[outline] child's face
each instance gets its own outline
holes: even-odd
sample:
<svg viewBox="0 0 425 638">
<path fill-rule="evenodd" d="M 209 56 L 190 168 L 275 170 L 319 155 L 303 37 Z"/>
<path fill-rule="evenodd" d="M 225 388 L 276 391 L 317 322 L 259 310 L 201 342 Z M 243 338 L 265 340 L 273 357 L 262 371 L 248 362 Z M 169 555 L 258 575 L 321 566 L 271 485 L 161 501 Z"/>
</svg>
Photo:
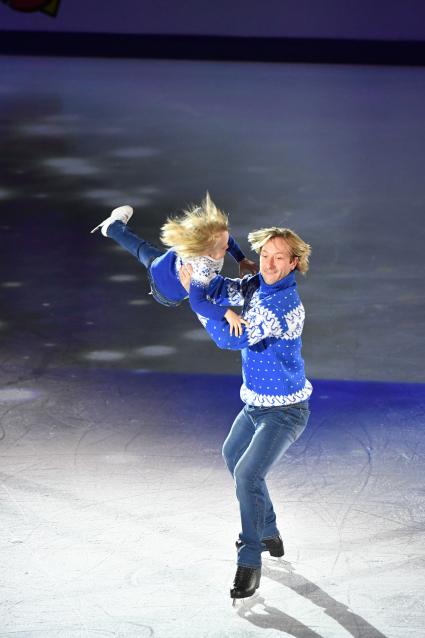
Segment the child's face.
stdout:
<svg viewBox="0 0 425 638">
<path fill-rule="evenodd" d="M 214 248 L 209 254 L 210 257 L 217 260 L 223 259 L 228 247 L 229 235 L 228 231 L 222 231 L 217 237 L 216 244 L 215 242 Z"/>
</svg>

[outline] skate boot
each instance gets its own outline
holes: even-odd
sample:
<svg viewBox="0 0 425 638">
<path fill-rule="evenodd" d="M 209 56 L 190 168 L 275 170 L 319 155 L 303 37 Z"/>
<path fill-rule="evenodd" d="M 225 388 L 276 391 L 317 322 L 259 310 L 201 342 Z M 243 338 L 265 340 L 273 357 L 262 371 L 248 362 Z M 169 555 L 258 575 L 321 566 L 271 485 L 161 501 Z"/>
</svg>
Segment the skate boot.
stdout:
<svg viewBox="0 0 425 638">
<path fill-rule="evenodd" d="M 280 557 L 284 556 L 284 548 L 282 539 L 280 535 L 272 538 L 266 539 L 262 541 L 266 547 L 261 551 L 268 551 L 272 557 Z M 237 540 L 235 544 L 237 551 L 243 544 L 241 540 Z"/>
<path fill-rule="evenodd" d="M 93 233 L 100 228 L 103 236 L 107 237 L 107 230 L 109 225 L 116 221 L 120 221 L 127 224 L 133 213 L 133 208 L 128 205 L 124 205 L 114 209 L 111 213 L 109 217 L 102 221 L 102 222 L 90 231 Z"/>
<path fill-rule="evenodd" d="M 249 597 L 253 595 L 258 587 L 259 587 L 261 575 L 261 567 L 257 568 L 238 566 L 234 580 L 233 587 L 230 591 L 230 595 L 235 605 L 235 599 L 239 599 Z"/>
</svg>

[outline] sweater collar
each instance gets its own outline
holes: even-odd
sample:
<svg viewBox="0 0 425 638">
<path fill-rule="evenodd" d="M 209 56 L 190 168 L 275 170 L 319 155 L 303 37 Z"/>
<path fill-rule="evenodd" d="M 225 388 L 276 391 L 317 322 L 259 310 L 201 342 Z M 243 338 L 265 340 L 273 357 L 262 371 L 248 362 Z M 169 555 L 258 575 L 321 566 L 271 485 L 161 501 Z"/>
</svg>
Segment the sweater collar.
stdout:
<svg viewBox="0 0 425 638">
<path fill-rule="evenodd" d="M 288 275 L 274 283 L 270 285 L 265 282 L 261 273 L 259 273 L 260 287 L 260 291 L 268 295 L 281 291 L 285 289 L 296 285 L 295 272 L 291 271 Z"/>
</svg>

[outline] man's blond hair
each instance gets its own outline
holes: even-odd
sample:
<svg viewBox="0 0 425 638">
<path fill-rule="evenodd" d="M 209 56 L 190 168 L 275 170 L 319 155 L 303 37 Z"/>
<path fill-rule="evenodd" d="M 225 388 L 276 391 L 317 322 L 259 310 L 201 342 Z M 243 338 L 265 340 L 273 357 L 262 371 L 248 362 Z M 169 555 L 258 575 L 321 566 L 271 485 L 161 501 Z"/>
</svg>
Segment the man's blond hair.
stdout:
<svg viewBox="0 0 425 638">
<path fill-rule="evenodd" d="M 311 246 L 302 240 L 295 232 L 288 228 L 274 227 L 269 228 L 263 228 L 249 233 L 248 238 L 252 248 L 255 252 L 260 253 L 263 246 L 271 239 L 276 237 L 280 237 L 284 239 L 289 248 L 291 261 L 296 257 L 298 260 L 296 267 L 303 275 L 309 270 L 309 259 L 311 252 Z"/>
<path fill-rule="evenodd" d="M 163 244 L 174 249 L 181 258 L 189 258 L 209 254 L 214 249 L 220 234 L 228 229 L 229 224 L 227 215 L 215 206 L 208 193 L 199 206 L 192 205 L 179 216 L 175 217 L 169 217 L 162 227 L 160 237 Z"/>
</svg>

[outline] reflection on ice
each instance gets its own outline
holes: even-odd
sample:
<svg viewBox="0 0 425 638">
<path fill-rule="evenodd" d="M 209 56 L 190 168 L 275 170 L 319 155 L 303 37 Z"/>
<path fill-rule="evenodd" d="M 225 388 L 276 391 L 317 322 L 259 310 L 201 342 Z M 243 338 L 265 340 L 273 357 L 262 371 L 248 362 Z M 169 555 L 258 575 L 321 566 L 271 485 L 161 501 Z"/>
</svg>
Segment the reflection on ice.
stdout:
<svg viewBox="0 0 425 638">
<path fill-rule="evenodd" d="M 100 202 L 105 206 L 110 209 L 126 203 L 135 206 L 145 206 L 151 204 L 151 200 L 149 196 L 156 190 L 147 186 L 146 189 L 133 189 L 129 191 L 125 191 L 106 189 L 95 189 L 87 190 L 82 193 L 82 196 Z"/>
<path fill-rule="evenodd" d="M 55 169 L 63 174 L 75 176 L 80 176 L 96 174 L 99 172 L 99 169 L 87 160 L 83 158 L 78 158 L 64 157 L 62 158 L 52 158 L 44 160 L 44 163 L 47 167 Z"/>
<path fill-rule="evenodd" d="M 142 147 L 131 147 L 114 150 L 111 154 L 117 157 L 124 158 L 132 159 L 143 158 L 149 158 L 159 154 L 161 150 L 153 148 L 147 147 L 140 146 Z"/>
<path fill-rule="evenodd" d="M 137 280 L 138 278 L 137 276 L 128 274 L 117 274 L 119 275 L 114 275 L 109 277 L 108 280 L 111 281 L 119 283 L 123 283 Z"/>
<path fill-rule="evenodd" d="M 27 134 L 33 135 L 48 136 L 55 137 L 66 134 L 68 131 L 61 126 L 54 124 L 44 124 L 40 123 L 38 124 L 26 125 L 21 127 L 21 131 Z"/>
<path fill-rule="evenodd" d="M 27 401 L 39 397 L 39 392 L 30 389 L 12 388 L 6 389 L 0 389 L 0 402 L 16 402 Z"/>
<path fill-rule="evenodd" d="M 122 201 L 126 200 L 127 194 L 122 191 L 109 189 L 93 189 L 91 190 L 87 190 L 82 193 L 83 196 L 93 199 L 102 200 L 115 200 L 118 198 Z"/>
<path fill-rule="evenodd" d="M 153 345 L 149 346 L 146 346 L 139 348 L 135 351 L 136 354 L 147 357 L 159 357 L 171 355 L 176 352 L 176 348 L 170 346 L 162 345 Z"/>
<path fill-rule="evenodd" d="M 149 305 L 150 303 L 151 302 L 147 299 L 133 299 L 128 302 L 128 304 L 134 306 L 138 306 Z"/>
<path fill-rule="evenodd" d="M 121 360 L 125 358 L 125 353 L 118 351 L 100 350 L 98 351 L 93 351 L 88 353 L 84 355 L 85 358 L 92 361 L 116 361 Z"/>
<path fill-rule="evenodd" d="M 82 118 L 80 114 L 65 114 L 57 114 L 44 116 L 44 120 L 47 122 L 51 122 L 67 124 L 67 123 L 80 121 Z"/>
<path fill-rule="evenodd" d="M 202 328 L 197 328 L 190 330 L 186 331 L 182 334 L 183 338 L 184 338 L 195 341 L 208 341 L 211 339 L 210 338 L 206 331 Z"/>
</svg>

